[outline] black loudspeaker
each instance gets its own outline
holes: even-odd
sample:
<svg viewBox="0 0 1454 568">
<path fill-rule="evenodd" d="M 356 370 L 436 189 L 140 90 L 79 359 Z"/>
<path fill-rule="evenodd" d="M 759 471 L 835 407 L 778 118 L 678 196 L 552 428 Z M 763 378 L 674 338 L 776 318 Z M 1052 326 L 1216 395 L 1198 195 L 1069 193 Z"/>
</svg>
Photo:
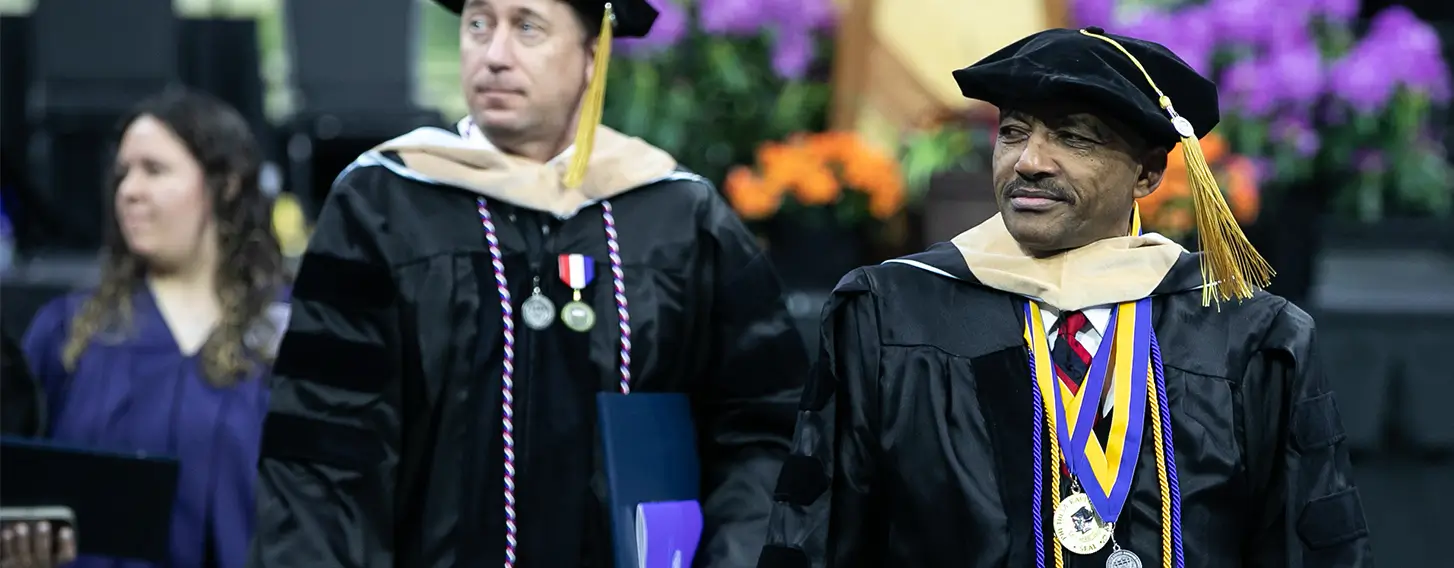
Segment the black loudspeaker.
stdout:
<svg viewBox="0 0 1454 568">
<path fill-rule="evenodd" d="M 285 2 L 294 84 L 300 108 L 282 129 L 283 147 L 287 156 L 287 182 L 310 216 L 316 216 L 336 176 L 363 151 L 420 126 L 442 126 L 443 120 L 437 112 L 420 108 L 414 103 L 418 2 L 393 0 L 311 0 Z"/>
<path fill-rule="evenodd" d="M 172 0 L 128 0 L 124 2 L 96 2 L 92 0 L 46 0 L 37 4 L 31 18 L 25 119 L 29 132 L 26 156 L 27 174 L 38 198 L 30 213 L 62 222 L 63 228 L 52 237 L 52 245 L 65 249 L 92 250 L 101 245 L 101 221 L 106 213 L 104 184 L 111 160 L 117 123 L 138 101 L 178 82 L 178 22 L 172 11 Z"/>
<path fill-rule="evenodd" d="M 416 56 L 415 25 L 418 2 L 391 0 L 307 0 L 285 2 L 287 30 L 293 64 L 293 80 L 302 108 L 330 112 L 397 110 L 413 107 L 414 73 Z"/>
</svg>

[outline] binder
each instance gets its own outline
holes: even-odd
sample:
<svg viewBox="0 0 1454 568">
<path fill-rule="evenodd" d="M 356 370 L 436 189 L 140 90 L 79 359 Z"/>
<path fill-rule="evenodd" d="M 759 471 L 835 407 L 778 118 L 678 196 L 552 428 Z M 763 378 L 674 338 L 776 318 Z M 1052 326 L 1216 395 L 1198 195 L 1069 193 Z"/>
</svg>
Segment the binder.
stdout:
<svg viewBox="0 0 1454 568">
<path fill-rule="evenodd" d="M 179 475 L 179 461 L 168 457 L 157 457 L 73 447 L 48 441 L 5 437 L 0 439 L 0 503 L 5 507 L 67 507 L 74 512 L 78 553 L 162 563 L 168 560 L 172 515 Z"/>
<path fill-rule="evenodd" d="M 598 426 L 602 444 L 613 548 L 618 568 L 663 568 L 690 567 L 701 537 L 702 515 L 699 502 L 700 468 L 690 404 L 686 395 L 677 393 L 600 393 L 597 398 Z"/>
</svg>

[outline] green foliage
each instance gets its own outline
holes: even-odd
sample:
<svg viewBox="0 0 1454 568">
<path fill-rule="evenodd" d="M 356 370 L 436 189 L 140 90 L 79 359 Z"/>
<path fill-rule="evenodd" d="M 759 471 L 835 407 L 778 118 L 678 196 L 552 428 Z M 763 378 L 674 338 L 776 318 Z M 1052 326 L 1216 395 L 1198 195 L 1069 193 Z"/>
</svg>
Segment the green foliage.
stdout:
<svg viewBox="0 0 1454 568">
<path fill-rule="evenodd" d="M 682 164 L 720 186 L 730 166 L 753 163 L 754 151 L 764 141 L 782 139 L 795 132 L 824 130 L 830 91 L 827 81 L 786 79 L 778 76 L 770 65 L 770 47 L 766 37 L 746 38 L 719 37 L 693 31 L 677 47 L 642 58 L 616 57 L 611 64 L 603 122 L 623 132 L 641 138 L 673 154 Z"/>
</svg>

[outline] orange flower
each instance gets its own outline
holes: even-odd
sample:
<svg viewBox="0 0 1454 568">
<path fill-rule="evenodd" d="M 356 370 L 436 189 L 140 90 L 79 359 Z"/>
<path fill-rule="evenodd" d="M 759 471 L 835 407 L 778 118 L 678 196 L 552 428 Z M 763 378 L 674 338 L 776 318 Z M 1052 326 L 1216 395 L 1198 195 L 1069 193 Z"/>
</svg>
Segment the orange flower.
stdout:
<svg viewBox="0 0 1454 568">
<path fill-rule="evenodd" d="M 840 184 L 830 169 L 821 164 L 813 165 L 805 164 L 802 172 L 793 185 L 794 194 L 801 203 L 808 206 L 819 206 L 831 204 L 838 200 L 840 193 Z"/>
<path fill-rule="evenodd" d="M 732 169 L 727 178 L 724 189 L 729 201 L 742 217 L 751 220 L 759 220 L 769 217 L 780 208 L 781 193 L 774 190 L 747 168 L 739 166 Z"/>
<path fill-rule="evenodd" d="M 1167 171 L 1169 176 L 1173 172 L 1180 172 L 1183 176 L 1187 169 L 1182 146 L 1179 142 L 1170 152 L 1167 157 Z"/>
<path fill-rule="evenodd" d="M 869 203 L 869 211 L 871 215 L 880 220 L 889 218 L 899 212 L 903 205 L 904 195 L 902 184 L 895 188 L 870 195 Z"/>
<path fill-rule="evenodd" d="M 855 191 L 868 197 L 868 212 L 878 218 L 890 218 L 902 208 L 905 197 L 904 181 L 897 160 L 891 155 L 869 144 L 854 132 L 833 131 L 793 136 L 784 142 L 765 142 L 756 151 L 756 170 L 741 167 L 731 170 L 723 188 L 734 206 L 744 218 L 757 219 L 773 215 L 778 209 L 783 195 L 788 192 L 798 202 L 811 207 L 829 206 L 840 201 L 843 191 Z"/>
<path fill-rule="evenodd" d="M 1180 143 L 1169 153 L 1167 167 L 1158 190 L 1146 197 L 1138 200 L 1148 227 L 1175 236 L 1191 231 L 1195 224 L 1189 175 Z M 1201 140 L 1201 149 L 1236 219 L 1243 224 L 1256 218 L 1258 205 L 1255 167 L 1250 160 L 1232 153 L 1224 138 L 1216 135 L 1209 135 Z"/>
<path fill-rule="evenodd" d="M 859 147 L 861 143 L 857 136 L 849 132 L 834 131 L 815 134 L 805 139 L 805 145 L 808 151 L 820 160 L 834 162 L 847 162 L 862 151 Z"/>
<path fill-rule="evenodd" d="M 768 171 L 785 168 L 791 168 L 795 159 L 793 148 L 786 144 L 778 142 L 768 142 L 760 145 L 756 152 L 756 159 L 761 168 Z"/>
<path fill-rule="evenodd" d="M 1200 144 L 1203 155 L 1208 163 L 1216 163 L 1228 154 L 1228 146 L 1225 140 L 1220 136 L 1211 132 L 1200 140 Z"/>
<path fill-rule="evenodd" d="M 1224 184 L 1224 189 L 1228 195 L 1228 204 L 1235 218 L 1241 223 L 1250 223 L 1257 218 L 1260 205 L 1256 181 L 1257 174 L 1255 166 L 1252 161 L 1242 157 L 1235 157 L 1226 164 L 1226 180 Z"/>
<path fill-rule="evenodd" d="M 1148 195 L 1137 200 L 1140 209 L 1144 219 L 1154 219 L 1161 208 L 1174 199 L 1185 192 L 1184 186 L 1180 180 L 1173 180 L 1164 178 L 1157 190 Z"/>
</svg>

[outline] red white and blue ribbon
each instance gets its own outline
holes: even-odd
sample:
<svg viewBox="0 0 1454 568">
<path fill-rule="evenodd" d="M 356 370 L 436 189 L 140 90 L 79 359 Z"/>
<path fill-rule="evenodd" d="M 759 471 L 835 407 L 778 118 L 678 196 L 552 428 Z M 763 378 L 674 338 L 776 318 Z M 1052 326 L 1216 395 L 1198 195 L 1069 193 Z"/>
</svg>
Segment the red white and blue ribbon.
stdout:
<svg viewBox="0 0 1454 568">
<path fill-rule="evenodd" d="M 560 280 L 573 290 L 578 292 L 584 289 L 593 280 L 595 268 L 593 258 L 580 254 L 561 254 L 558 258 L 558 272 Z"/>
<path fill-rule="evenodd" d="M 503 348 L 503 366 L 501 382 L 502 402 L 502 430 L 504 461 L 504 492 L 506 535 L 504 568 L 514 568 L 517 560 L 518 530 L 515 491 L 516 464 L 513 421 L 515 361 L 515 331 L 513 302 L 505 272 L 503 258 L 496 229 L 484 198 L 477 198 L 477 209 L 487 242 L 502 312 Z M 622 394 L 630 394 L 631 331 L 618 234 L 611 204 L 602 200 L 601 205 L 612 275 L 614 296 L 617 307 L 620 335 L 619 349 L 620 390 Z M 594 275 L 594 267 L 587 257 L 580 255 L 562 255 L 561 278 L 575 290 L 583 289 Z M 580 287 L 575 286 L 576 278 L 567 279 L 567 274 L 577 274 L 564 268 L 568 257 L 580 257 Z M 572 267 L 578 261 L 571 259 Z"/>
</svg>

